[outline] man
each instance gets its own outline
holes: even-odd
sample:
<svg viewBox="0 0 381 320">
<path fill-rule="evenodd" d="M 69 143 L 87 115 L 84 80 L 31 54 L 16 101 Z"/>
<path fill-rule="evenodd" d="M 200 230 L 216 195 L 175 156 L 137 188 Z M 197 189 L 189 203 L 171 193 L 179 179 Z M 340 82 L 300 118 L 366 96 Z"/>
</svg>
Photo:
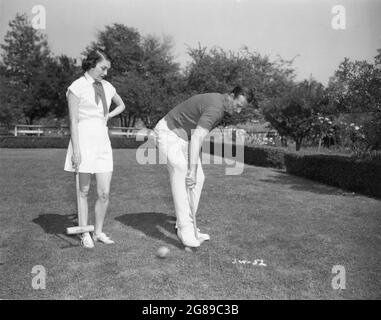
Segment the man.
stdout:
<svg viewBox="0 0 381 320">
<path fill-rule="evenodd" d="M 154 130 L 157 148 L 159 148 L 160 160 L 167 164 L 177 220 L 176 222 L 177 234 L 182 243 L 188 247 L 199 247 L 200 243 L 210 239 L 209 235 L 197 232 L 194 225 L 195 221 L 192 217 L 192 204 L 194 216 L 197 211 L 199 201 L 204 181 L 204 176 L 200 159 L 200 152 L 203 141 L 211 130 L 216 127 L 226 112 L 230 114 L 241 111 L 251 101 L 252 97 L 248 90 L 237 86 L 229 94 L 209 93 L 196 95 L 178 105 L 169 112 L 164 118 L 159 121 Z"/>
</svg>

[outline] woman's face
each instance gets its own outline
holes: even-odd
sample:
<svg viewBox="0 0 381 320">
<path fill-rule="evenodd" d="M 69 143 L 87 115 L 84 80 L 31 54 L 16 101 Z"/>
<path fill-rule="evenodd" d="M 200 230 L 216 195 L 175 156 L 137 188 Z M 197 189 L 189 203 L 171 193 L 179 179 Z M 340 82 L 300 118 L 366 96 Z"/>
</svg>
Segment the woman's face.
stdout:
<svg viewBox="0 0 381 320">
<path fill-rule="evenodd" d="M 105 60 L 100 60 L 95 67 L 90 69 L 89 72 L 90 76 L 94 78 L 93 79 L 97 81 L 101 81 L 107 74 L 107 73 L 111 66 L 109 61 Z"/>
</svg>

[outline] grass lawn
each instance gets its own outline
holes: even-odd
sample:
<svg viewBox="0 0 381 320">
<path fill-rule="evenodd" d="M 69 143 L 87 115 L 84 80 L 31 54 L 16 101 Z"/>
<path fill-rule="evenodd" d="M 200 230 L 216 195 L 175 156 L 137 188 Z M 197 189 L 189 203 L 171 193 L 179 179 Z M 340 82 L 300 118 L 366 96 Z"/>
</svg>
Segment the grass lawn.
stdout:
<svg viewBox="0 0 381 320">
<path fill-rule="evenodd" d="M 97 244 L 94 250 L 81 248 L 77 237 L 64 235 L 66 227 L 72 225 L 76 218 L 74 177 L 63 171 L 65 149 L 0 149 L 0 298 L 5 299 L 381 299 L 381 200 L 355 194 L 290 175 L 278 170 L 245 165 L 243 175 L 226 177 L 223 165 L 205 165 L 204 170 L 207 178 L 198 213 L 198 224 L 204 232 L 210 233 L 212 240 L 203 244 L 195 253 L 186 252 L 177 240 L 174 230 L 174 212 L 166 169 L 163 165 L 138 165 L 135 159 L 135 150 L 114 150 L 114 172 L 109 210 L 104 229 L 117 243 L 111 246 Z M 36 265 L 43 265 L 47 271 L 45 291 L 32 289 L 32 268 Z M 346 271 L 346 290 L 334 290 L 331 285 L 333 265 L 343 265 Z M 93 211 L 96 196 L 94 180 L 90 194 L 90 222 L 94 222 Z M 156 258 L 156 250 L 163 245 L 171 250 L 167 259 Z M 264 265 L 249 263 L 262 258 Z"/>
</svg>

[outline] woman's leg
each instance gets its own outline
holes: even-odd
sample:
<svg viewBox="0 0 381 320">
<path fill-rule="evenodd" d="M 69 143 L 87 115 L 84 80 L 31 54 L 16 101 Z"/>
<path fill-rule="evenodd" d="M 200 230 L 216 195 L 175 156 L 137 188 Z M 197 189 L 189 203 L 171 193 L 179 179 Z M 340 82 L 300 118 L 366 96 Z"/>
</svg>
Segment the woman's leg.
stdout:
<svg viewBox="0 0 381 320">
<path fill-rule="evenodd" d="M 107 209 L 109 204 L 110 184 L 111 184 L 112 172 L 107 173 L 96 173 L 97 186 L 97 190 L 98 198 L 95 205 L 95 234 L 99 234 L 102 233 L 103 225 Z"/>
<path fill-rule="evenodd" d="M 78 225 L 81 226 L 86 226 L 88 222 L 88 194 L 90 189 L 90 185 L 91 177 L 90 173 L 79 173 L 79 204 L 80 208 L 78 208 L 79 212 L 81 213 L 78 218 Z"/>
</svg>

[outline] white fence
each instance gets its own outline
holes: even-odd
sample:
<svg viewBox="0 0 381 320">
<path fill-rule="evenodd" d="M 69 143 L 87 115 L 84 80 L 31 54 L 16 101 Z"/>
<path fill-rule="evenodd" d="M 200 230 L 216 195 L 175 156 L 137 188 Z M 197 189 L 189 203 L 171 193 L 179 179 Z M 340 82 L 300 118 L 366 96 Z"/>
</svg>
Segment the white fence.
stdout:
<svg viewBox="0 0 381 320">
<path fill-rule="evenodd" d="M 133 137 L 142 136 L 144 137 L 148 135 L 149 131 L 149 129 L 130 127 L 110 127 L 109 130 L 109 134 L 112 135 L 120 136 Z"/>
<path fill-rule="evenodd" d="M 14 136 L 66 136 L 70 135 L 70 126 L 64 126 L 58 127 L 39 125 L 16 125 L 14 128 Z M 109 127 L 109 134 L 115 136 L 122 136 L 131 137 L 142 136 L 146 136 L 148 131 L 147 129 L 140 129 L 133 127 Z"/>
<path fill-rule="evenodd" d="M 39 125 L 16 125 L 14 128 L 14 136 L 54 136 L 58 137 L 70 135 L 70 130 L 69 126 L 64 126 L 58 127 Z M 280 138 L 277 132 L 275 131 L 258 132 L 254 131 L 245 131 L 245 144 L 272 145 L 276 145 L 275 141 Z M 109 132 L 110 136 L 122 136 L 134 138 L 135 137 L 142 138 L 147 137 L 150 131 L 149 129 L 140 128 L 132 127 L 109 127 Z M 212 131 L 212 135 L 216 135 L 220 134 L 220 129 L 216 129 Z"/>
</svg>

